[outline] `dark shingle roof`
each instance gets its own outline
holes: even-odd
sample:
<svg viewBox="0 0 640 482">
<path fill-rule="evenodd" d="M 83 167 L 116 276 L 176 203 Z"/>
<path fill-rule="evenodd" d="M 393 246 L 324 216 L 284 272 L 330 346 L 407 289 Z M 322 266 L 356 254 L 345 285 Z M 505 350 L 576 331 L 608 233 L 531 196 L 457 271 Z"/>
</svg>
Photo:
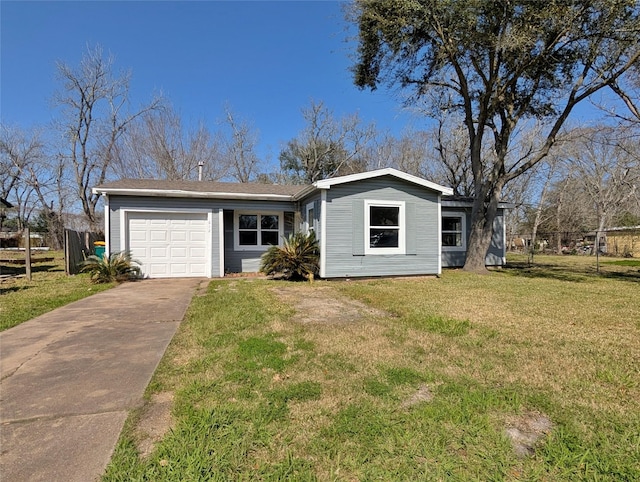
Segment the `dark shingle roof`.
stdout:
<svg viewBox="0 0 640 482">
<path fill-rule="evenodd" d="M 217 193 L 245 195 L 269 195 L 292 196 L 309 187 L 302 185 L 279 185 L 273 184 L 251 183 L 218 182 L 208 181 L 180 181 L 160 180 L 138 179 L 124 179 L 107 183 L 96 187 L 97 191 L 121 190 L 164 191 L 177 191 L 197 193 L 209 193 L 213 195 Z"/>
</svg>

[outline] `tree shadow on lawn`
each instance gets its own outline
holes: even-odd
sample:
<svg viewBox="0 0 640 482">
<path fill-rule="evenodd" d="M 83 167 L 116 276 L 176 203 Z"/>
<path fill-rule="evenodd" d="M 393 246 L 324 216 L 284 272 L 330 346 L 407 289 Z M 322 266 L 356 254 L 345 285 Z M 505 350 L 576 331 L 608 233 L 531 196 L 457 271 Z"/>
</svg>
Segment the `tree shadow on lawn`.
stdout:
<svg viewBox="0 0 640 482">
<path fill-rule="evenodd" d="M 0 275 L 20 276 L 24 276 L 26 273 L 26 269 L 24 265 L 0 264 Z M 46 272 L 63 272 L 65 268 L 55 264 L 33 264 L 31 268 L 31 273 Z"/>
<path fill-rule="evenodd" d="M 33 286 L 17 286 L 3 287 L 0 283 L 0 294 L 6 294 L 12 292 L 17 292 L 30 289 Z"/>
<path fill-rule="evenodd" d="M 538 263 L 530 264 L 526 262 L 510 262 L 501 269 L 510 275 L 531 278 L 543 278 L 574 282 L 590 282 L 594 281 L 598 278 L 616 279 L 621 281 L 640 282 L 640 270 L 632 269 L 610 270 L 601 270 L 599 274 L 594 266 L 573 266 Z"/>
</svg>

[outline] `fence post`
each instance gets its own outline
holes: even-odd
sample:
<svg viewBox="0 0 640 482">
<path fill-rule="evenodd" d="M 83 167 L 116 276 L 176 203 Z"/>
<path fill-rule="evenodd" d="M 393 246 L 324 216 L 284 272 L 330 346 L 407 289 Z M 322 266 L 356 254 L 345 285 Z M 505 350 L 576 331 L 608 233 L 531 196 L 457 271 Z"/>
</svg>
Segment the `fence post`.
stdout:
<svg viewBox="0 0 640 482">
<path fill-rule="evenodd" d="M 69 231 L 68 229 L 64 229 L 63 234 L 64 232 L 64 247 L 65 269 L 65 273 L 68 277 L 71 273 L 70 272 L 70 260 Z"/>
<path fill-rule="evenodd" d="M 27 226 L 24 231 L 25 257 L 25 272 L 27 280 L 30 281 L 32 280 L 31 265 L 31 256 L 30 247 L 31 249 L 30 240 L 30 230 Z"/>
</svg>

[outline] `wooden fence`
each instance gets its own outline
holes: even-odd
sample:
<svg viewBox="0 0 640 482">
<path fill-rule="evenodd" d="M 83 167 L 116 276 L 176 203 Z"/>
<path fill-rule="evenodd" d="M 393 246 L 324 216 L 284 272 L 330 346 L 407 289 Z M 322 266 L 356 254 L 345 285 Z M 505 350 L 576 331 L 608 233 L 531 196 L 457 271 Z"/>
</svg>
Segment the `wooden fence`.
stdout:
<svg viewBox="0 0 640 482">
<path fill-rule="evenodd" d="M 94 247 L 93 243 L 101 239 L 99 233 L 89 232 L 81 232 L 65 229 L 64 239 L 65 259 L 65 271 L 67 275 L 76 274 L 80 271 L 80 263 L 86 259 L 86 257 L 93 253 Z"/>
</svg>

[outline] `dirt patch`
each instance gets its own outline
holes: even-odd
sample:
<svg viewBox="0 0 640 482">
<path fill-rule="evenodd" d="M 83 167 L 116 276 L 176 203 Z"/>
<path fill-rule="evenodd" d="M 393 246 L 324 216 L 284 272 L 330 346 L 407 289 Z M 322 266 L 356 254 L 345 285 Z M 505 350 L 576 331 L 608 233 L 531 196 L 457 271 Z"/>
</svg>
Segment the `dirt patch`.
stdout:
<svg viewBox="0 0 640 482">
<path fill-rule="evenodd" d="M 401 407 L 406 409 L 423 402 L 431 402 L 433 399 L 433 394 L 430 389 L 428 385 L 422 385 L 418 390 L 401 404 Z"/>
<path fill-rule="evenodd" d="M 156 445 L 165 435 L 169 431 L 173 424 L 173 418 L 171 413 L 174 397 L 172 392 L 163 392 L 152 395 L 151 399 L 144 407 L 139 421 L 136 427 L 136 433 L 137 447 L 140 457 L 144 458 L 150 455 L 153 451 Z"/>
<path fill-rule="evenodd" d="M 549 434 L 553 427 L 551 420 L 546 415 L 536 412 L 527 412 L 507 420 L 506 424 L 505 433 L 510 440 L 517 456 L 524 457 L 532 455 L 535 451 L 536 446 Z"/>
<path fill-rule="evenodd" d="M 346 297 L 338 293 L 332 287 L 304 284 L 305 285 L 291 283 L 271 289 L 279 299 L 293 307 L 296 313 L 293 320 L 303 323 L 321 323 L 328 324 L 356 322 L 366 317 L 390 317 L 389 313 L 370 307 L 361 302 Z"/>
</svg>

